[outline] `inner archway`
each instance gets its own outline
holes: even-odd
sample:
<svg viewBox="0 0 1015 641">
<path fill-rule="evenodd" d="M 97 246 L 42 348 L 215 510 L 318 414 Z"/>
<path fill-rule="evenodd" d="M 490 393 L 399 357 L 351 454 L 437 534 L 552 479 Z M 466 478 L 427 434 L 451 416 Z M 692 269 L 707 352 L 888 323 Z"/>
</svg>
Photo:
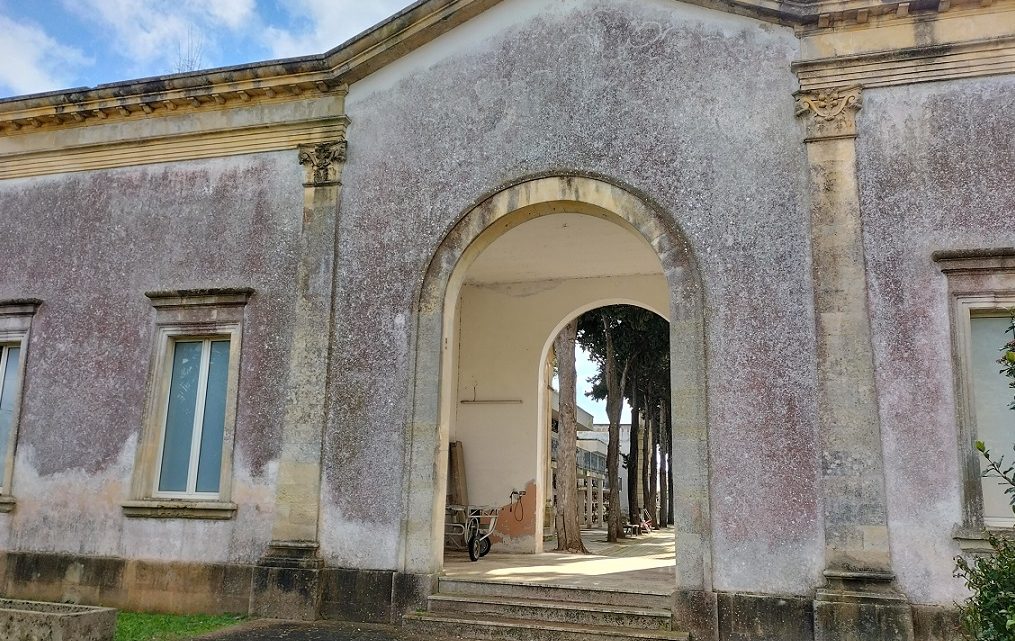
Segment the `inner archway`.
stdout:
<svg viewBox="0 0 1015 641">
<path fill-rule="evenodd" d="M 670 359 L 689 366 L 673 369 L 674 466 L 681 468 L 681 478 L 674 492 L 677 550 L 677 590 L 684 592 L 710 592 L 708 494 L 701 294 L 699 280 L 687 243 L 671 219 L 626 190 L 598 179 L 553 176 L 524 182 L 494 194 L 467 213 L 449 233 L 430 264 L 420 295 L 412 422 L 409 429 L 405 541 L 405 572 L 433 575 L 441 570 L 449 436 L 467 423 L 539 424 L 539 360 L 548 336 L 570 316 L 600 305 L 625 302 L 658 310 L 671 322 Z M 583 252 L 584 260 L 563 261 L 539 250 L 538 241 L 553 229 L 563 230 L 570 221 L 572 233 L 566 237 L 583 248 L 604 241 L 606 250 L 629 243 L 640 248 L 634 261 L 629 255 L 619 264 L 604 251 Z M 540 481 L 540 439 L 533 433 L 532 469 L 521 472 L 528 478 L 506 479 L 510 487 L 532 480 L 534 495 L 530 509 L 543 504 L 545 489 Z M 512 240 L 527 239 L 532 260 L 520 261 L 499 241 L 517 228 Z M 517 343 L 500 339 L 517 331 L 541 336 L 538 341 Z M 516 368 L 529 372 L 520 382 L 498 375 Z M 514 541 L 535 551 L 541 541 Z M 498 300 L 510 299 L 514 312 L 508 314 Z M 470 418 L 476 408 L 485 406 L 488 411 Z M 518 432 L 509 429 L 498 431 L 505 438 Z M 470 338 L 465 329 L 483 328 Z M 515 350 L 505 352 L 503 344 L 515 344 Z M 496 492 L 492 485 L 476 492 Z M 552 249 L 561 248 L 560 233 Z"/>
</svg>

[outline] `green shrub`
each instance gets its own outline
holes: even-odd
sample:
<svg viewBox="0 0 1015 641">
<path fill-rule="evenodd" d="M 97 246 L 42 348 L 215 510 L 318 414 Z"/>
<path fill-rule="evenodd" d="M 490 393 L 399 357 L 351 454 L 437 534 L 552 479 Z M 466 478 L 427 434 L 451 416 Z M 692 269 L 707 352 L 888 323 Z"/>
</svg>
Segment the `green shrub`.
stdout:
<svg viewBox="0 0 1015 641">
<path fill-rule="evenodd" d="M 1015 541 L 987 532 L 986 537 L 994 553 L 974 559 L 971 563 L 963 557 L 957 557 L 955 576 L 963 579 L 967 588 L 973 593 L 960 607 L 961 619 L 968 637 L 976 641 L 1015 641 Z M 999 479 L 1008 486 L 1005 490 L 1015 512 L 1015 465 L 1006 463 L 1003 456 L 994 459 L 982 440 L 974 445 L 988 463 L 983 475 Z M 1013 338 L 1000 347 L 1001 356 L 996 362 L 1003 367 L 998 373 L 1010 379 L 1008 386 L 1015 390 L 1015 310 L 1010 310 L 1011 322 L 1006 332 L 1012 332 Z M 1015 399 L 1008 406 L 1015 411 Z"/>
<path fill-rule="evenodd" d="M 977 558 L 971 562 L 961 557 L 956 558 L 957 567 L 955 575 L 963 579 L 973 595 L 960 606 L 961 620 L 969 638 L 978 641 L 1015 641 L 1015 541 L 987 533 L 987 540 L 995 553 Z"/>
</svg>

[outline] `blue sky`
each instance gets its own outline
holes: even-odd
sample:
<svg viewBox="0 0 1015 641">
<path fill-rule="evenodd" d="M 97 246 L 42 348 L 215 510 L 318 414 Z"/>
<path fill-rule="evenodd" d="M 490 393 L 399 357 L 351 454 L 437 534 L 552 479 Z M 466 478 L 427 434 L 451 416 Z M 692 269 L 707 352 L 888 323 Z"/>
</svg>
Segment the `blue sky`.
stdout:
<svg viewBox="0 0 1015 641">
<path fill-rule="evenodd" d="M 605 405 L 605 401 L 596 401 L 585 395 L 591 387 L 587 381 L 598 373 L 598 364 L 592 361 L 586 352 L 579 347 L 576 350 L 577 398 L 578 405 L 593 415 L 595 423 L 604 423 L 608 422 Z M 625 423 L 630 421 L 630 406 L 624 401 L 620 422 Z M 552 383 L 554 388 L 558 389 L 556 376 Z"/>
<path fill-rule="evenodd" d="M 322 53 L 411 4 L 410 0 L 0 0 L 0 97 L 85 86 L 177 72 L 188 54 L 198 53 L 201 69 L 270 59 Z"/>
</svg>

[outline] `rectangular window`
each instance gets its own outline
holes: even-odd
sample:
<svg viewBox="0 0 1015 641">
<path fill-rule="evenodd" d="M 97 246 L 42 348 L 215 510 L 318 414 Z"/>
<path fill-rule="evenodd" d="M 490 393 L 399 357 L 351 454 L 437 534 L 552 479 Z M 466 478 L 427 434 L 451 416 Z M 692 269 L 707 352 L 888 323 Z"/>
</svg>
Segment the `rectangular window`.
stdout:
<svg viewBox="0 0 1015 641">
<path fill-rule="evenodd" d="M 199 340 L 173 340 L 173 355 L 164 426 L 160 470 L 156 492 L 157 496 L 217 496 L 220 487 L 229 362 L 230 343 L 229 339 L 210 338 Z"/>
<path fill-rule="evenodd" d="M 231 500 L 232 464 L 240 373 L 242 330 L 246 304 L 254 290 L 246 288 L 223 289 L 173 290 L 146 293 L 155 311 L 155 332 L 140 442 L 137 451 L 130 497 L 122 504 L 125 516 L 145 518 L 231 519 L 238 508 Z"/>
<path fill-rule="evenodd" d="M 1008 408 L 1015 394 L 997 361 L 1002 355 L 1001 348 L 1012 336 L 1004 334 L 1010 322 L 1009 310 L 1015 307 L 1015 250 L 1008 248 L 937 250 L 932 256 L 946 280 L 951 328 L 956 418 L 956 433 L 960 467 L 959 489 L 962 500 L 962 519 L 953 532 L 961 550 L 978 553 L 989 551 L 982 534 L 985 528 L 1000 528 L 1010 532 L 1015 523 L 1009 499 L 997 478 L 983 477 L 984 459 L 974 446 L 976 441 L 983 440 L 995 459 L 1004 454 L 1006 462 L 1015 462 L 1012 446 L 1015 442 L 1015 412 Z"/>
<path fill-rule="evenodd" d="M 1009 386 L 1009 379 L 1000 372 L 1002 366 L 996 362 L 1001 355 L 1000 347 L 1012 339 L 1011 333 L 1005 334 L 1011 322 L 1008 314 L 985 312 L 970 317 L 970 360 L 972 405 L 978 439 L 982 440 L 995 457 L 1003 454 L 1008 461 L 1014 461 L 1012 449 L 1015 439 L 1015 412 L 1009 408 L 1015 392 Z M 1009 486 L 992 477 L 984 477 L 982 481 L 983 497 L 983 524 L 988 527 L 1012 527 L 1015 523 L 1009 497 L 1003 490 Z M 982 469 L 986 469 L 985 461 L 981 461 Z"/>
<path fill-rule="evenodd" d="M 20 358 L 21 350 L 20 343 L 0 345 L 0 444 L 6 445 L 10 442 L 11 436 L 15 429 L 15 421 L 18 407 L 20 384 Z M 6 479 L 6 457 L 0 457 L 0 480 Z"/>
</svg>

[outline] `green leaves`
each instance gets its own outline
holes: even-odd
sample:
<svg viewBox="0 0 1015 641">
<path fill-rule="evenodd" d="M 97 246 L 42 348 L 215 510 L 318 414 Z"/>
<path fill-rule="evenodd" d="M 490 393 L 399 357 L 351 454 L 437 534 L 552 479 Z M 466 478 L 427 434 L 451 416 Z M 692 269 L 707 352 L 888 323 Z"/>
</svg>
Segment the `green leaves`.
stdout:
<svg viewBox="0 0 1015 641">
<path fill-rule="evenodd" d="M 957 556 L 955 576 L 962 578 L 973 595 L 960 606 L 962 622 L 969 638 L 975 641 L 1015 641 L 1015 541 L 987 532 L 987 540 L 994 553 L 971 560 Z M 1015 465 L 1006 465 L 1003 455 L 995 460 L 982 440 L 977 440 L 974 447 L 988 462 L 983 477 L 996 477 L 1009 486 L 1004 490 L 1015 512 Z M 1012 321 L 1006 331 L 1012 333 L 1013 338 L 1000 347 L 1002 356 L 996 362 L 1002 366 L 1000 373 L 1011 379 L 1009 386 L 1015 390 L 1015 310 L 1010 310 Z M 1015 411 L 1015 399 L 1008 406 Z"/>
<path fill-rule="evenodd" d="M 960 606 L 961 620 L 969 638 L 975 641 L 1015 641 L 1015 542 L 987 532 L 987 540 L 993 550 L 993 554 L 969 560 L 957 556 L 955 576 L 964 580 L 966 586 L 974 594 Z"/>
</svg>

